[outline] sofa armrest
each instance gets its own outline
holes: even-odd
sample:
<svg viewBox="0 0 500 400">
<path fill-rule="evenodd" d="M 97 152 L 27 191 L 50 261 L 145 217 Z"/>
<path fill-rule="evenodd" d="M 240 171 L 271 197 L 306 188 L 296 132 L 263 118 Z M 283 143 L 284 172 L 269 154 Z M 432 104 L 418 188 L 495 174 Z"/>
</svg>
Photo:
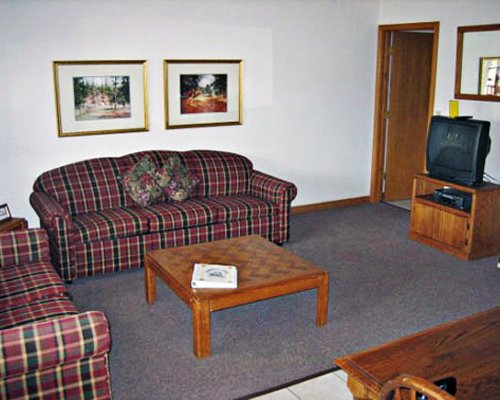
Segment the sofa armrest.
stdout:
<svg viewBox="0 0 500 400">
<path fill-rule="evenodd" d="M 0 233 L 0 268 L 33 262 L 44 261 L 50 261 L 49 243 L 47 233 L 42 229 L 37 228 L 33 229 L 21 230 Z"/>
<path fill-rule="evenodd" d="M 43 227 L 49 231 L 60 229 L 62 221 L 68 230 L 73 228 L 72 218 L 68 211 L 52 197 L 47 194 L 39 192 L 33 192 L 30 196 L 30 202 L 40 219 L 42 227 Z"/>
<path fill-rule="evenodd" d="M 0 330 L 0 345 L 3 357 L 0 357 L 0 379 L 29 373 L 34 371 L 46 369 L 80 360 L 93 357 L 110 352 L 110 338 L 109 327 L 105 314 L 97 310 L 83 313 L 49 320 L 2 330 Z"/>
<path fill-rule="evenodd" d="M 70 280 L 74 279 L 73 260 L 74 255 L 71 250 L 71 246 L 73 242 L 74 228 L 72 217 L 67 210 L 52 197 L 45 193 L 37 192 L 33 192 L 30 197 L 30 202 L 40 219 L 41 227 L 47 231 L 49 239 L 50 251 L 52 264 L 54 265 L 64 280 Z"/>
<path fill-rule="evenodd" d="M 277 218 L 278 222 L 278 226 L 277 230 L 273 236 L 273 241 L 279 243 L 283 243 L 289 240 L 290 231 L 289 227 L 291 204 L 292 200 L 297 196 L 297 188 L 293 183 L 285 181 L 256 170 L 254 170 L 250 182 L 250 193 L 255 196 L 262 198 L 276 205 L 278 212 Z"/>
<path fill-rule="evenodd" d="M 287 208 L 290 204 L 297 194 L 297 188 L 293 183 L 286 181 L 280 179 L 256 170 L 254 170 L 252 174 L 250 185 L 251 194 L 269 201 L 277 205 L 281 208 Z"/>
</svg>

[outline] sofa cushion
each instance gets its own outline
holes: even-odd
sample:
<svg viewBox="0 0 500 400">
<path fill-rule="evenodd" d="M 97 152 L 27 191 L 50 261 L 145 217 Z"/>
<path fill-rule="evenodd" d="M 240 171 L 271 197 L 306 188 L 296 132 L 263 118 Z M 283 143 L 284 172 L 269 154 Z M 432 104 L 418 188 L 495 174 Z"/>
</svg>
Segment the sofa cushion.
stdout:
<svg viewBox="0 0 500 400">
<path fill-rule="evenodd" d="M 148 213 L 141 207 L 125 207 L 123 208 L 116 208 L 76 215 L 73 220 L 79 243 L 113 238 L 118 238 L 137 235 L 149 231 Z"/>
<path fill-rule="evenodd" d="M 43 261 L 50 261 L 49 241 L 45 230 L 38 228 L 34 228 L 27 230 L 19 230 L 8 232 L 0 232 L 0 268 L 21 264 Z"/>
<path fill-rule="evenodd" d="M 253 170 L 253 166 L 250 160 L 243 156 L 227 152 L 204 150 L 197 150 L 184 152 L 180 154 L 190 172 L 198 178 L 199 182 L 192 194 L 193 197 L 229 196 L 233 195 L 248 194 L 250 190 L 250 180 Z"/>
<path fill-rule="evenodd" d="M 78 311 L 72 302 L 67 298 L 48 298 L 21 305 L 0 310 L 0 329 L 6 329 L 14 327 L 68 315 L 78 314 Z"/>
<path fill-rule="evenodd" d="M 150 217 L 150 233 L 161 232 L 168 230 L 181 229 L 196 226 L 212 224 L 217 221 L 219 209 L 217 205 L 210 205 L 204 202 L 205 199 L 189 199 L 183 202 L 168 202 L 158 203 L 147 207 L 147 210 L 155 217 Z"/>
<path fill-rule="evenodd" d="M 34 184 L 34 191 L 44 192 L 52 197 L 71 214 L 85 213 L 102 209 L 117 207 L 123 206 L 126 198 L 118 178 L 119 170 L 114 158 L 97 158 L 66 165 L 46 172 L 39 176 Z"/>
<path fill-rule="evenodd" d="M 52 265 L 46 262 L 37 262 L 35 263 L 14 266 L 0 269 L 0 310 L 10 307 L 28 303 L 37 300 L 50 297 L 61 297 L 67 295 L 67 291 L 59 276 L 55 271 Z"/>
<path fill-rule="evenodd" d="M 169 200 L 174 201 L 183 201 L 188 198 L 198 183 L 198 179 L 183 165 L 179 155 L 176 154 L 171 156 L 159 170 L 156 174 L 156 182 L 164 191 L 168 197 Z"/>
<path fill-rule="evenodd" d="M 253 196 L 245 195 L 241 195 L 237 196 L 224 196 L 205 198 L 201 200 L 212 208 L 218 208 L 218 222 L 236 221 L 236 220 L 261 218 L 278 213 L 278 208 L 268 201 Z"/>
<path fill-rule="evenodd" d="M 163 191 L 157 182 L 157 167 L 149 157 L 145 156 L 138 162 L 121 175 L 121 181 L 126 192 L 135 202 L 143 206 L 151 204 L 161 197 L 163 196 Z"/>
</svg>

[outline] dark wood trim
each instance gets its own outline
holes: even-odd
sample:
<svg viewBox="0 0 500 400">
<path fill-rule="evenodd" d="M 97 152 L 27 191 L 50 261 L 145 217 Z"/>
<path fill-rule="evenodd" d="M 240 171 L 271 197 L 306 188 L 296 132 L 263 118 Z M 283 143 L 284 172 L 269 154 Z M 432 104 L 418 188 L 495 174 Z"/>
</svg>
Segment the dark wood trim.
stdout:
<svg viewBox="0 0 500 400">
<path fill-rule="evenodd" d="M 375 99 L 373 143 L 370 197 L 370 202 L 378 202 L 382 201 L 383 191 L 383 172 L 385 149 L 385 140 L 384 123 L 388 93 L 387 92 L 388 67 L 387 56 L 389 49 L 389 41 L 391 32 L 395 31 L 420 30 L 432 30 L 434 34 L 433 41 L 433 56 L 431 70 L 431 77 L 428 110 L 428 118 L 429 122 L 433 113 L 435 94 L 435 90 L 439 36 L 439 22 L 426 22 L 402 24 L 380 25 L 378 31 L 378 36 L 376 82 Z"/>
<path fill-rule="evenodd" d="M 364 196 L 360 197 L 339 200 L 324 202 L 292 207 L 291 210 L 292 215 L 318 211 L 331 209 L 351 206 L 363 204 L 370 202 L 369 196 Z"/>
<path fill-rule="evenodd" d="M 464 33 L 469 32 L 494 31 L 500 30 L 500 24 L 492 24 L 488 25 L 461 26 L 457 28 L 457 38 L 456 61 L 455 88 L 454 97 L 458 99 L 500 102 L 500 97 L 493 95 L 470 94 L 461 93 L 462 60 L 463 56 L 463 37 Z"/>
<path fill-rule="evenodd" d="M 457 40 L 456 57 L 455 80 L 454 95 L 457 99 L 457 94 L 459 95 L 461 91 L 461 86 L 462 64 L 463 40 L 463 30 L 460 26 L 457 29 Z"/>
<path fill-rule="evenodd" d="M 390 35 L 385 31 L 384 27 L 379 26 L 378 35 L 378 44 L 375 99 L 373 144 L 370 199 L 373 202 L 380 202 L 382 199 L 382 179 L 385 149 L 384 120 L 385 105 L 387 102 L 387 97 L 388 93 L 386 89 L 387 85 L 388 66 L 387 57 L 390 42 L 389 41 Z"/>
</svg>

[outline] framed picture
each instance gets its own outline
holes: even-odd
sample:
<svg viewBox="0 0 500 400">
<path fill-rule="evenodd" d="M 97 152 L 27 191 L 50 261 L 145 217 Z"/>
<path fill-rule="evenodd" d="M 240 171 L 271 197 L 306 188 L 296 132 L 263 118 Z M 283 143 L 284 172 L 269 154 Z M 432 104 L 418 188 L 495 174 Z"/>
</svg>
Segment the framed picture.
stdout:
<svg viewBox="0 0 500 400">
<path fill-rule="evenodd" d="M 7 204 L 4 204 L 0 205 L 0 221 L 2 221 L 10 219 L 11 217 L 10 211 Z"/>
<path fill-rule="evenodd" d="M 242 60 L 164 60 L 165 102 L 165 113 L 166 129 L 208 126 L 235 125 L 242 125 Z"/>
<path fill-rule="evenodd" d="M 479 90 L 479 94 L 481 95 L 500 96 L 500 56 L 498 57 L 480 57 L 480 67 Z"/>
<path fill-rule="evenodd" d="M 148 131 L 147 86 L 147 63 L 143 60 L 136 61 L 53 61 L 53 67 L 56 102 L 58 132 L 59 136 L 72 136 L 115 133 Z"/>
</svg>

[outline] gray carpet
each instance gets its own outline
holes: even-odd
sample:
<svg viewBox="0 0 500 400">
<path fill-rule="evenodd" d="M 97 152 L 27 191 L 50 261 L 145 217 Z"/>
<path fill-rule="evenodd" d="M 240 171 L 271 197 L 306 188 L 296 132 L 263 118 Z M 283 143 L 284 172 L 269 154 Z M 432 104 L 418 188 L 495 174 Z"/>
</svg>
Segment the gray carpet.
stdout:
<svg viewBox="0 0 500 400">
<path fill-rule="evenodd" d="M 209 399 L 218 400 L 239 398 L 331 369 L 336 357 L 377 344 L 500 304 L 500 271 L 496 267 L 496 256 L 468 263 L 407 239 L 409 212 L 389 205 L 381 204 L 359 206 L 291 216 L 291 241 L 284 247 L 329 270 L 331 278 L 329 322 L 325 328 L 315 327 L 315 293 L 310 291 L 214 313 L 212 317 L 212 358 L 197 361 L 192 352 L 191 310 L 159 283 L 157 303 L 150 307 L 145 302 L 142 270 L 78 280 L 69 288 L 80 310 L 104 310 L 110 320 L 112 337 L 110 362 L 114 399 Z"/>
</svg>

